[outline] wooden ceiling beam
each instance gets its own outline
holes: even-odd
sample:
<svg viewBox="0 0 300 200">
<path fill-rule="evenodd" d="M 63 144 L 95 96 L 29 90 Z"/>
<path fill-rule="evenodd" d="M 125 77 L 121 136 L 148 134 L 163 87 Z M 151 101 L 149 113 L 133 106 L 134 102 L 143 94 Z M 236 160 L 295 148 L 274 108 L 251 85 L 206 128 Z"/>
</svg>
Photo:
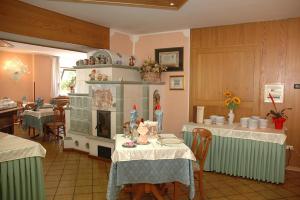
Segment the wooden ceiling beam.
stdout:
<svg viewBox="0 0 300 200">
<path fill-rule="evenodd" d="M 0 0 L 1 4 L 0 9 L 0 31 L 21 35 L 62 42 L 82 45 L 95 48 L 102 48 L 109 49 L 109 28 L 101 26 L 51 11 L 16 0 Z"/>
</svg>

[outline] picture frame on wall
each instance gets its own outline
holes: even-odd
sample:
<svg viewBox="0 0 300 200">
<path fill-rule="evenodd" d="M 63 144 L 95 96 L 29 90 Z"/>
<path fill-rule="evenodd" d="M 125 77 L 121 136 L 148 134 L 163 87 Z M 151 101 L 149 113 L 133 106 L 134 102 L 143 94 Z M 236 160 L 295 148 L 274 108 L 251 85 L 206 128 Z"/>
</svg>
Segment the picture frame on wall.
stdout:
<svg viewBox="0 0 300 200">
<path fill-rule="evenodd" d="M 178 75 L 174 76 L 170 76 L 169 79 L 169 86 L 170 90 L 184 90 L 184 76 L 182 75 Z"/>
<path fill-rule="evenodd" d="M 275 103 L 283 103 L 284 97 L 284 84 L 267 84 L 266 86 L 265 84 L 264 95 L 264 102 L 266 103 L 270 103 L 272 102 L 270 96 L 269 98 L 269 94 L 271 94 Z"/>
<path fill-rule="evenodd" d="M 183 56 L 184 48 L 182 47 L 176 47 L 172 48 L 167 48 L 159 49 L 155 49 L 155 61 L 160 64 L 168 67 L 167 71 L 183 71 Z"/>
</svg>

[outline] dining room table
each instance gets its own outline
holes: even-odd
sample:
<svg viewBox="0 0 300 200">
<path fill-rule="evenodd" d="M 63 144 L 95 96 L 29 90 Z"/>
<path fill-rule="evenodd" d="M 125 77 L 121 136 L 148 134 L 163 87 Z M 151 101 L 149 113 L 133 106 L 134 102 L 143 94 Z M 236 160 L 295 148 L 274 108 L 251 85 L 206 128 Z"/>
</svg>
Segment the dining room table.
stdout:
<svg viewBox="0 0 300 200">
<path fill-rule="evenodd" d="M 183 143 L 183 139 L 181 142 L 161 142 L 176 139 L 180 140 L 173 134 L 161 134 L 148 138 L 148 143 L 143 145 L 135 143 L 133 147 L 126 147 L 126 144 L 132 140 L 123 134 L 117 134 L 115 137 L 115 149 L 111 156 L 112 162 L 110 170 L 107 192 L 107 200 L 113 200 L 117 199 L 119 192 L 124 186 L 132 184 L 150 184 L 159 194 L 153 194 L 158 195 L 157 199 L 162 199 L 162 194 L 158 187 L 158 184 L 170 183 L 175 182 L 179 182 L 187 186 L 189 189 L 188 199 L 193 199 L 195 194 L 194 180 L 193 163 L 196 159 L 193 153 L 188 146 Z M 137 191 L 133 191 L 134 194 Z"/>
<path fill-rule="evenodd" d="M 41 108 L 37 110 L 24 110 L 23 114 L 23 118 L 22 127 L 24 129 L 33 128 L 37 130 L 39 134 L 37 135 L 34 135 L 34 137 L 38 136 L 40 134 L 43 134 L 43 127 L 45 123 L 51 122 L 53 121 L 54 113 L 53 108 Z"/>
<path fill-rule="evenodd" d="M 284 183 L 285 179 L 285 172 L 286 146 L 285 142 L 287 137 L 285 133 L 285 129 L 279 130 L 272 128 L 273 127 L 252 129 L 243 127 L 238 123 L 218 125 L 214 124 L 187 123 L 183 125 L 182 129 L 184 141 L 187 146 L 191 147 L 193 142 L 193 137 L 192 132 L 194 128 L 204 128 L 210 130 L 213 136 L 212 142 L 209 149 L 204 168 L 205 171 L 211 171 L 226 174 L 233 176 L 238 176 L 255 180 L 279 184 L 280 183 Z"/>
<path fill-rule="evenodd" d="M 46 150 L 44 149 L 42 145 L 36 142 L 25 139 L 12 135 L 0 132 L 0 199 L 7 200 L 44 200 L 45 198 L 44 182 L 43 167 L 43 163 L 42 158 L 44 158 L 46 154 Z"/>
</svg>

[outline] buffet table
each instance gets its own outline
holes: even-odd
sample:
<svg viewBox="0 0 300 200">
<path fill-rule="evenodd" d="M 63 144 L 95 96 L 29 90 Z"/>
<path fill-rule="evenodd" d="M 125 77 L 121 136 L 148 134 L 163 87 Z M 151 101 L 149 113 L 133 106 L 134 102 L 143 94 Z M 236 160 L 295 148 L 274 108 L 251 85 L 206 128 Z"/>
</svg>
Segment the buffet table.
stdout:
<svg viewBox="0 0 300 200">
<path fill-rule="evenodd" d="M 52 122 L 53 120 L 53 118 L 54 112 L 52 108 L 42 108 L 37 111 L 29 110 L 25 110 L 23 113 L 23 121 L 22 125 L 23 129 L 27 129 L 30 127 L 37 129 L 40 132 L 38 133 L 43 133 L 43 126 L 45 123 Z"/>
<path fill-rule="evenodd" d="M 195 192 L 194 184 L 193 167 L 192 163 L 195 158 L 191 150 L 183 143 L 170 146 L 158 144 L 156 139 L 149 139 L 150 143 L 146 145 L 138 145 L 134 148 L 126 148 L 121 145 L 130 140 L 122 134 L 117 134 L 116 139 L 115 150 L 112 155 L 112 163 L 110 171 L 107 193 L 107 200 L 113 200 L 117 199 L 118 194 L 122 186 L 126 184 L 134 184 L 141 183 L 158 184 L 178 181 L 188 186 L 189 188 L 189 198 L 193 200 Z"/>
<path fill-rule="evenodd" d="M 0 199 L 11 200 L 41 200 L 45 199 L 43 169 L 41 157 L 45 157 L 46 151 L 40 144 L 29 140 L 24 139 L 11 135 L 6 134 L 0 132 Z"/>
<path fill-rule="evenodd" d="M 205 164 L 204 171 L 213 171 L 230 175 L 274 183 L 284 183 L 285 171 L 285 144 L 286 136 L 283 130 L 277 130 L 269 128 L 265 129 L 258 129 L 252 130 L 240 127 L 239 124 L 227 125 L 217 126 L 219 125 L 207 125 L 201 124 L 189 123 L 184 125 L 182 129 L 185 143 L 191 148 L 193 138 L 192 135 L 192 130 L 195 128 L 205 128 L 211 131 L 213 135 L 212 143 L 211 143 Z"/>
</svg>

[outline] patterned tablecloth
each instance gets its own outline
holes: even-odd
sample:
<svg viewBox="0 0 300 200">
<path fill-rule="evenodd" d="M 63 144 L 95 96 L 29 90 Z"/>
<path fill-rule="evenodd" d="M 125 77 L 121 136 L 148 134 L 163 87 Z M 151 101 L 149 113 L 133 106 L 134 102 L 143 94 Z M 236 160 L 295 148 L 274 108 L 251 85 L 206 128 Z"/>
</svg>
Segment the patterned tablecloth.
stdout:
<svg viewBox="0 0 300 200">
<path fill-rule="evenodd" d="M 126 184 L 145 183 L 157 184 L 177 181 L 188 186 L 189 188 L 189 198 L 193 199 L 195 194 L 193 170 L 193 166 L 192 162 L 196 159 L 190 149 L 184 144 L 175 144 L 167 146 L 158 144 L 156 139 L 151 139 L 149 145 L 138 145 L 134 148 L 126 148 L 121 145 L 127 140 L 119 133 L 116 137 L 116 146 L 112 156 L 113 162 L 111 166 L 107 194 L 107 200 L 113 200 L 117 199 L 118 194 L 122 186 Z"/>
<path fill-rule="evenodd" d="M 184 141 L 190 148 L 193 141 L 192 130 L 197 127 L 205 128 L 211 131 L 213 135 L 213 139 L 209 149 L 204 169 L 207 171 L 213 171 L 227 174 L 235 176 L 239 176 L 257 180 L 275 183 L 283 183 L 285 174 L 285 146 L 286 136 L 283 130 L 276 130 L 271 128 L 250 130 L 250 129 L 240 127 L 239 124 L 227 125 L 220 126 L 216 125 L 206 125 L 202 124 L 188 123 L 183 126 L 182 130 L 184 134 Z"/>
<path fill-rule="evenodd" d="M 44 184 L 43 167 L 41 158 L 45 157 L 46 151 L 40 144 L 35 142 L 0 132 L 0 199 L 11 200 L 45 200 Z"/>
<path fill-rule="evenodd" d="M 32 127 L 36 129 L 41 133 L 43 133 L 43 127 L 44 123 L 47 123 L 53 121 L 53 118 L 54 112 L 52 108 L 48 108 L 44 109 L 41 109 L 37 111 L 27 110 L 26 109 L 23 113 L 23 120 L 22 125 L 23 129 L 28 129 L 26 128 Z"/>
</svg>

